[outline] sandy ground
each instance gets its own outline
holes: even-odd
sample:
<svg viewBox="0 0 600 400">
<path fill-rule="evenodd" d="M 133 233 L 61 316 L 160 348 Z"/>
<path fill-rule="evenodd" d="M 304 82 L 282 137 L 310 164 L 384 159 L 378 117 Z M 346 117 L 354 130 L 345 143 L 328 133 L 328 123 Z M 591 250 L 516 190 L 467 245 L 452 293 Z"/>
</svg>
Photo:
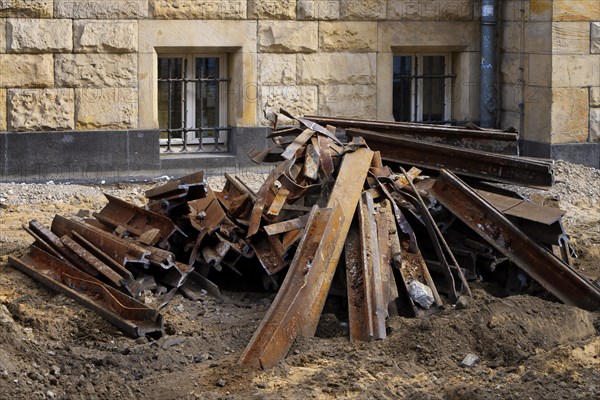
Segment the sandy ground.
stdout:
<svg viewBox="0 0 600 400">
<path fill-rule="evenodd" d="M 143 205 L 143 192 L 157 182 L 100 187 L 72 185 L 34 185 L 0 184 L 0 399 L 66 398 L 71 399 L 223 399 L 228 398 L 253 399 L 346 398 L 369 399 L 600 399 L 600 313 L 591 313 L 526 295 L 495 299 L 476 283 L 467 309 L 448 308 L 428 318 L 408 319 L 399 317 L 388 319 L 388 339 L 373 343 L 349 343 L 346 324 L 335 315 L 325 312 L 315 338 L 297 340 L 287 358 L 277 367 L 266 372 L 237 365 L 238 358 L 275 296 L 271 293 L 226 292 L 222 301 L 207 296 L 196 302 L 177 296 L 164 310 L 167 335 L 156 341 L 130 339 L 92 312 L 63 295 L 53 292 L 7 265 L 8 255 L 19 255 L 32 241 L 20 226 L 34 217 L 48 226 L 55 214 L 69 215 L 84 210 L 100 210 L 104 204 L 103 191 Z M 569 212 L 563 221 L 579 256 L 573 268 L 594 279 L 600 278 L 600 171 L 559 162 L 557 169 L 557 183 L 551 191 L 520 190 L 535 201 L 556 204 Z M 461 367 L 461 361 L 470 353 L 480 357 L 473 367 Z M 250 185 L 260 185 L 260 177 L 249 178 Z M 223 181 L 213 177 L 214 187 Z"/>
</svg>

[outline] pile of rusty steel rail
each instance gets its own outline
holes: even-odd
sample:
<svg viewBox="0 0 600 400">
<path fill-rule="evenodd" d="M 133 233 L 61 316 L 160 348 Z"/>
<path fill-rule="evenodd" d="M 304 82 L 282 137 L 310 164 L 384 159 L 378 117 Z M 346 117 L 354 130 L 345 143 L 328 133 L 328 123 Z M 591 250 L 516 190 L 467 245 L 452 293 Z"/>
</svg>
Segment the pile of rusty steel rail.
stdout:
<svg viewBox="0 0 600 400">
<path fill-rule="evenodd" d="M 573 253 L 561 223 L 562 210 L 535 204 L 489 181 L 543 187 L 553 184 L 552 162 L 517 156 L 517 134 L 497 131 L 321 117 L 294 118 L 300 125 L 274 130 L 270 136 L 276 145 L 269 150 L 251 152 L 255 162 L 277 162 L 257 194 L 236 176 L 228 175 L 222 191 L 212 191 L 200 171 L 145 192 L 149 202 L 142 208 L 108 195 L 108 204 L 90 220 L 78 221 L 56 215 L 50 230 L 35 221 L 24 227 L 36 240 L 29 253 L 20 259 L 10 258 L 10 263 L 36 279 L 79 300 L 131 335 L 162 335 L 162 314 L 137 299 L 152 289 L 164 305 L 177 291 L 194 300 L 203 289 L 219 297 L 219 287 L 211 280 L 226 268 L 244 281 L 251 272 L 279 290 L 274 301 L 242 355 L 239 362 L 269 369 L 284 357 L 298 335 L 314 336 L 328 295 L 341 295 L 346 300 L 350 340 L 368 341 L 386 338 L 386 318 L 393 316 L 415 316 L 457 302 L 461 295 L 470 296 L 469 282 L 476 280 L 496 281 L 508 293 L 519 290 L 532 281 L 563 302 L 590 310 L 600 310 L 600 289 L 569 266 Z M 245 268 L 254 261 L 260 268 Z"/>
</svg>

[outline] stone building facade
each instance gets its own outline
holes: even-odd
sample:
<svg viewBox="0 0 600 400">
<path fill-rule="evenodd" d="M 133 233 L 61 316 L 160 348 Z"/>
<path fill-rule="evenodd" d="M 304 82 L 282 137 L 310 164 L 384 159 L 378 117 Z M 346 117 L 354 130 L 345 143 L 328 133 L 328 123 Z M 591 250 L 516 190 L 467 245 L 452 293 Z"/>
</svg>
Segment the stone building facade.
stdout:
<svg viewBox="0 0 600 400">
<path fill-rule="evenodd" d="M 66 180 L 120 179 L 214 168 L 238 168 L 248 163 L 247 150 L 265 147 L 269 111 L 283 107 L 293 113 L 394 120 L 396 111 L 396 62 L 411 61 L 416 75 L 429 73 L 415 66 L 442 60 L 442 106 L 441 119 L 458 123 L 479 119 L 480 29 L 481 3 L 473 0 L 278 0 L 0 0 L 0 181 L 61 179 Z M 498 128 L 519 128 L 525 155 L 571 159 L 598 167 L 600 162 L 600 0 L 508 1 L 498 1 Z M 199 120 L 201 113 L 228 130 L 213 136 L 209 145 L 225 152 L 164 152 L 165 133 L 158 130 L 173 118 Z M 427 102 L 424 79 L 419 93 L 407 98 L 406 113 L 418 120 L 423 117 Z M 170 61 L 194 76 L 163 76 L 165 70 L 174 71 Z M 216 62 L 219 82 L 200 76 Z M 206 133 L 191 126 L 192 132 L 198 138 Z M 190 79 L 186 86 L 172 77 Z M 173 104 L 173 93 L 185 101 Z M 189 146 L 202 148 L 202 138 Z M 208 88 L 200 97 L 200 86 Z"/>
</svg>

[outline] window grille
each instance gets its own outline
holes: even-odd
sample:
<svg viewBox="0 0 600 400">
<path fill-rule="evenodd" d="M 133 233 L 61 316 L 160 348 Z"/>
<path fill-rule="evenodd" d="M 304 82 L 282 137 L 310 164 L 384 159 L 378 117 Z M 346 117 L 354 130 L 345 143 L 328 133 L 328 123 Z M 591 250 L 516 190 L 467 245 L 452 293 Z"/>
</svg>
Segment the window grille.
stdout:
<svg viewBox="0 0 600 400">
<path fill-rule="evenodd" d="M 450 95 L 451 79 L 456 77 L 450 73 L 449 54 L 433 55 L 411 54 L 394 56 L 393 75 L 393 112 L 395 120 L 409 122 L 422 122 L 440 124 L 452 123 L 450 116 Z"/>
<path fill-rule="evenodd" d="M 161 153 L 216 153 L 229 151 L 229 139 L 231 128 L 227 126 L 227 102 L 226 98 L 229 79 L 225 77 L 226 65 L 225 56 L 188 55 L 180 56 L 158 57 L 158 115 L 161 138 Z"/>
</svg>

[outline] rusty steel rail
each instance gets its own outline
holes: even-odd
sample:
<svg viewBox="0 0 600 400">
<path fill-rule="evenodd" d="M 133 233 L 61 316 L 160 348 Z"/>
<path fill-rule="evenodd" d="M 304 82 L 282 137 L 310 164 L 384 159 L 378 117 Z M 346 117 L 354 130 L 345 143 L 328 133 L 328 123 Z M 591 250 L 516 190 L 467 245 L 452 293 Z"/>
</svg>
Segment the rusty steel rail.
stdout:
<svg viewBox="0 0 600 400">
<path fill-rule="evenodd" d="M 347 134 L 352 137 L 360 136 L 364 138 L 371 149 L 380 151 L 383 158 L 389 161 L 437 170 L 444 169 L 450 170 L 458 174 L 491 181 L 529 186 L 549 187 L 553 185 L 553 173 L 551 163 L 544 161 L 539 161 L 511 156 L 502 155 L 445 145 L 431 143 L 419 140 L 403 138 L 388 134 L 358 129 L 348 129 Z"/>
<path fill-rule="evenodd" d="M 317 324 L 337 264 L 329 262 L 329 254 L 334 251 L 337 242 L 328 238 L 334 236 L 335 230 L 343 221 L 340 207 L 336 206 L 334 210 L 328 209 L 321 209 L 317 205 L 312 210 L 306 230 L 284 281 L 267 313 L 240 358 L 240 363 L 246 364 L 265 369 L 273 367 L 286 355 L 298 334 Z M 316 315 L 310 312 L 315 303 L 320 309 Z"/>
<path fill-rule="evenodd" d="M 94 278 L 38 248 L 33 246 L 28 254 L 20 259 L 9 257 L 9 264 L 45 285 L 74 299 L 81 304 L 93 310 L 110 322 L 128 334 L 135 337 L 146 336 L 160 337 L 164 334 L 163 317 L 157 310 L 150 308 L 113 288 L 106 285 Z"/>
<path fill-rule="evenodd" d="M 158 230 L 158 234 L 153 235 L 152 239 L 145 242 L 149 245 L 154 245 L 161 241 L 159 247 L 167 249 L 169 246 L 167 240 L 176 232 L 183 233 L 170 219 L 162 215 L 131 204 L 123 200 L 105 193 L 108 202 L 102 210 L 98 213 L 93 214 L 99 221 L 109 225 L 113 229 L 120 225 L 124 227 L 133 234 L 142 238 L 145 233 L 153 229 Z"/>
<path fill-rule="evenodd" d="M 314 336 L 323 307 L 352 221 L 373 156 L 373 152 L 366 148 L 359 148 L 355 151 L 345 154 L 325 211 L 313 206 L 310 218 L 283 284 L 268 312 L 240 358 L 240 363 L 265 368 L 271 368 L 286 355 L 297 335 Z"/>
<path fill-rule="evenodd" d="M 176 180 L 167 183 L 163 185 L 149 190 L 145 192 L 145 196 L 149 199 L 153 200 L 162 199 L 171 200 L 184 197 L 191 200 L 205 197 L 207 184 L 204 178 L 204 172 L 200 171 L 180 178 Z"/>
<path fill-rule="evenodd" d="M 329 124 L 342 129 L 355 128 L 410 137 L 431 142 L 440 143 L 508 155 L 518 155 L 518 135 L 514 133 L 488 129 L 471 129 L 463 127 L 405 122 L 397 122 L 373 120 L 363 120 L 317 116 L 307 116 L 306 118 L 320 124 L 325 125 Z"/>
<path fill-rule="evenodd" d="M 451 172 L 442 169 L 441 174 L 431 189 L 431 193 L 437 198 L 440 203 L 454 214 L 484 239 L 493 247 L 522 269 L 551 293 L 566 304 L 575 306 L 592 311 L 600 310 L 600 290 L 579 274 L 548 251 L 537 244 L 513 224 L 498 210 L 486 201 Z"/>
</svg>

